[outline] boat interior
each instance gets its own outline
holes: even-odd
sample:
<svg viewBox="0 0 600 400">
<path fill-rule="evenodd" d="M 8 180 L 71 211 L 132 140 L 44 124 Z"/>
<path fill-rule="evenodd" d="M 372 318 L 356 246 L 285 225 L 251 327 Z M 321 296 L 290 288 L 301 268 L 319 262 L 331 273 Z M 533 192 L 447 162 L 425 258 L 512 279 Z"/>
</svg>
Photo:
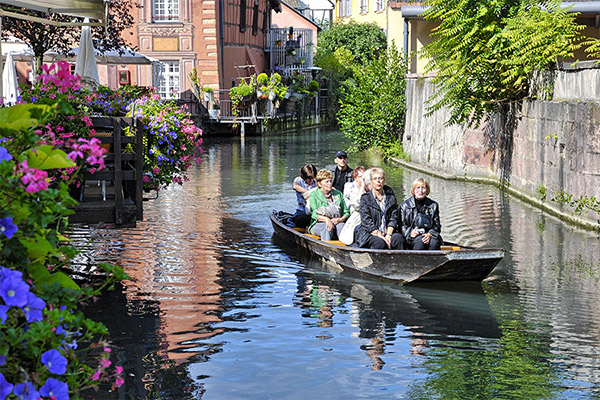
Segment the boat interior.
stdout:
<svg viewBox="0 0 600 400">
<path fill-rule="evenodd" d="M 313 238 L 317 240 L 320 240 L 320 236 L 315 235 L 308 233 L 306 233 L 306 228 L 294 227 L 292 229 L 309 237 Z M 440 250 L 445 251 L 456 251 L 461 250 L 461 246 L 447 245 L 442 245 L 440 249 Z M 338 240 L 330 240 L 328 241 L 323 241 L 326 243 L 339 246 L 345 246 L 347 245 Z"/>
</svg>

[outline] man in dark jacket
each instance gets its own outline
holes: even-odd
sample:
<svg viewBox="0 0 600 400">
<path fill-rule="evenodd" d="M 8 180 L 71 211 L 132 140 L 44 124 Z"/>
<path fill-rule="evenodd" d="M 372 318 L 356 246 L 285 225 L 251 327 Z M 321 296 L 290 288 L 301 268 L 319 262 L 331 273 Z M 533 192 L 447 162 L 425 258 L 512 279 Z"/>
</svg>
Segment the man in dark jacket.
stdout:
<svg viewBox="0 0 600 400">
<path fill-rule="evenodd" d="M 347 153 L 343 150 L 341 150 L 336 153 L 334 163 L 335 161 L 335 165 L 329 165 L 325 168 L 332 172 L 333 176 L 333 187 L 343 193 L 345 183 L 352 181 L 352 173 L 353 169 L 347 166 Z"/>
</svg>

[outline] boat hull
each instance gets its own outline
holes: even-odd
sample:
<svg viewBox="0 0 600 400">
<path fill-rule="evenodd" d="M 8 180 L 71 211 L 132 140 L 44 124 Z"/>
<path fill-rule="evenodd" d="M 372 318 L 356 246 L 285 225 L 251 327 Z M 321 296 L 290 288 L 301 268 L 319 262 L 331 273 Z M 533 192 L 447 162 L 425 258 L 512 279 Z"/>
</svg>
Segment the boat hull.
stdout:
<svg viewBox="0 0 600 400">
<path fill-rule="evenodd" d="M 487 277 L 504 256 L 504 251 L 500 249 L 477 249 L 469 247 L 460 247 L 460 250 L 419 251 L 405 250 L 383 250 L 365 249 L 328 243 L 304 234 L 285 225 L 285 214 L 279 213 L 273 213 L 270 218 L 276 235 L 320 257 L 326 262 L 342 268 L 400 283 L 435 281 L 481 281 Z"/>
</svg>

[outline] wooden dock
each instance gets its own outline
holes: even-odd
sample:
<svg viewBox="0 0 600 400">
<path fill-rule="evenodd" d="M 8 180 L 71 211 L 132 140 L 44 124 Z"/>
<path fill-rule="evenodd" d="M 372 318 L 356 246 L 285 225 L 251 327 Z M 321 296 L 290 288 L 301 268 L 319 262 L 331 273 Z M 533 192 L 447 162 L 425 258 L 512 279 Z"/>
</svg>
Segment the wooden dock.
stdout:
<svg viewBox="0 0 600 400">
<path fill-rule="evenodd" d="M 124 129 L 129 126 L 135 126 L 136 122 L 133 118 L 123 117 L 92 117 L 93 127 L 96 132 L 93 136 L 99 139 L 108 152 L 105 156 L 106 168 L 93 174 L 85 173 L 81 190 L 75 192 L 74 198 L 80 202 L 74 209 L 76 213 L 68 218 L 71 223 L 80 223 L 89 224 L 106 223 L 121 226 L 135 226 L 136 221 L 143 220 L 143 134 L 142 130 L 136 130 L 135 136 L 126 136 Z"/>
</svg>

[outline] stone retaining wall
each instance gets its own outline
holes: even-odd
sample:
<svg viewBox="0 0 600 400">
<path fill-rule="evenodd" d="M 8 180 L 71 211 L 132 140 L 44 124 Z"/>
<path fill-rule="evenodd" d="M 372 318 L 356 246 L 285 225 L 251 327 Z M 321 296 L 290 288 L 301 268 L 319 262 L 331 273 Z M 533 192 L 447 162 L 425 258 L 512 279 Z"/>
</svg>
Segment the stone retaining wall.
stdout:
<svg viewBox="0 0 600 400">
<path fill-rule="evenodd" d="M 440 110 L 426 117 L 426 101 L 434 91 L 429 77 L 409 76 L 407 80 L 407 110 L 406 127 L 403 139 L 405 152 L 410 155 L 412 163 L 430 168 L 438 174 L 456 178 L 488 180 L 500 184 L 502 179 L 507 182 L 510 191 L 564 218 L 595 228 L 600 228 L 600 215 L 587 212 L 580 216 L 573 214 L 571 208 L 559 206 L 550 200 L 561 190 L 578 197 L 584 195 L 600 198 L 600 83 L 598 89 L 595 84 L 600 81 L 600 70 L 586 65 L 585 68 L 557 71 L 552 75 L 554 93 L 548 93 L 553 100 L 524 101 L 512 137 L 502 136 L 497 120 L 476 129 L 468 129 L 463 125 L 444 126 L 449 116 L 447 110 Z M 503 151 L 498 143 L 503 140 L 508 144 Z M 575 93 L 582 98 L 573 97 Z"/>
</svg>

